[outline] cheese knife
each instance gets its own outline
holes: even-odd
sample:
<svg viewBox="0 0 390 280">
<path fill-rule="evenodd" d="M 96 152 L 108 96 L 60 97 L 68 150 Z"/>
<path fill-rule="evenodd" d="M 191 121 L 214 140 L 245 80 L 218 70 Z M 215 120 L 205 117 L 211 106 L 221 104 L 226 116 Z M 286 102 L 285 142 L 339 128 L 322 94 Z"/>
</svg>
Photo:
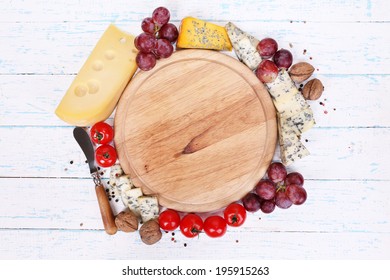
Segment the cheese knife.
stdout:
<svg viewBox="0 0 390 280">
<path fill-rule="evenodd" d="M 91 175 L 95 184 L 95 189 L 100 210 L 104 227 L 106 233 L 111 235 L 117 233 L 117 228 L 115 224 L 115 219 L 104 188 L 100 178 L 98 170 L 95 165 L 94 150 L 92 143 L 87 132 L 81 127 L 76 127 L 73 131 L 74 138 L 78 143 L 85 155 L 87 159 L 89 166 Z"/>
</svg>

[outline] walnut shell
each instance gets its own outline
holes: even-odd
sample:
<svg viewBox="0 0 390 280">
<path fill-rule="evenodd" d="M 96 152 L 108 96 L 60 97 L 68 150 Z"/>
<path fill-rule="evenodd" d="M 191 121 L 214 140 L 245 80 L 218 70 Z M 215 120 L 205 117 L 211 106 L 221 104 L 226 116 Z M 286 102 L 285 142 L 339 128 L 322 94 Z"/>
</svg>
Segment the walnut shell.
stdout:
<svg viewBox="0 0 390 280">
<path fill-rule="evenodd" d="M 322 83 L 319 79 L 316 78 L 311 80 L 306 83 L 302 90 L 302 94 L 305 99 L 308 100 L 316 100 L 320 98 L 324 90 L 324 87 Z"/>
<path fill-rule="evenodd" d="M 162 233 L 160 229 L 159 223 L 155 220 L 149 220 L 142 225 L 139 231 L 141 239 L 145 244 L 150 245 L 157 243 L 162 237 Z"/>
<path fill-rule="evenodd" d="M 138 219 L 136 215 L 131 211 L 121 211 L 115 218 L 115 223 L 118 229 L 124 232 L 133 232 L 137 230 L 138 228 Z"/>
<path fill-rule="evenodd" d="M 312 65 L 306 62 L 300 62 L 291 66 L 289 73 L 292 80 L 297 83 L 300 83 L 308 79 L 313 73 L 315 69 L 314 68 Z"/>
</svg>

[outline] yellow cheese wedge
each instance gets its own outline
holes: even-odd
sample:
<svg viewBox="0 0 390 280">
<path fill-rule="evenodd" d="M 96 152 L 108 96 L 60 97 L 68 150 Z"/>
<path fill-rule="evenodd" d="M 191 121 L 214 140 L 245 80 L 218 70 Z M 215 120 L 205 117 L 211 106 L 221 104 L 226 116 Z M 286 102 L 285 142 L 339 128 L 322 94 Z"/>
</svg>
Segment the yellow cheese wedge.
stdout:
<svg viewBox="0 0 390 280">
<path fill-rule="evenodd" d="M 182 20 L 181 24 L 178 38 L 177 43 L 177 48 L 197 48 L 201 49 L 224 50 L 232 50 L 232 46 L 228 36 L 225 28 L 196 18 L 191 17 L 187 17 Z"/>
<path fill-rule="evenodd" d="M 137 69 L 135 59 L 138 52 L 134 45 L 134 36 L 124 32 L 112 24 L 111 24 L 104 33 L 77 75 L 55 111 L 56 115 L 65 122 L 77 126 L 88 126 L 100 121 L 107 119 L 112 113 L 124 89 Z"/>
</svg>

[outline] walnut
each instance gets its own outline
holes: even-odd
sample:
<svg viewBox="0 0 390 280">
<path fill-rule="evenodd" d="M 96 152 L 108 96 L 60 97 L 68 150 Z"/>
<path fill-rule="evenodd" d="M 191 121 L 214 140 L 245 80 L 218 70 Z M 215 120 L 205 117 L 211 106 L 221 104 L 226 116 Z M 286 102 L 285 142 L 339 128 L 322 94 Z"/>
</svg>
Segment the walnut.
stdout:
<svg viewBox="0 0 390 280">
<path fill-rule="evenodd" d="M 149 220 L 142 225 L 139 231 L 141 239 L 145 244 L 150 245 L 154 244 L 160 240 L 162 236 L 162 233 L 160 229 L 159 223 L 155 220 Z"/>
<path fill-rule="evenodd" d="M 300 83 L 308 79 L 313 73 L 315 69 L 314 68 L 312 65 L 306 62 L 300 62 L 291 66 L 290 71 L 289 69 L 289 74 L 292 80 L 297 83 Z"/>
<path fill-rule="evenodd" d="M 322 83 L 319 79 L 315 78 L 307 82 L 303 88 L 302 92 L 303 96 L 306 100 L 316 100 L 320 98 L 324 90 L 324 87 Z"/>
<path fill-rule="evenodd" d="M 138 217 L 131 211 L 122 211 L 117 215 L 115 219 L 115 223 L 118 229 L 124 232 L 133 232 L 137 230 L 138 228 Z"/>
</svg>

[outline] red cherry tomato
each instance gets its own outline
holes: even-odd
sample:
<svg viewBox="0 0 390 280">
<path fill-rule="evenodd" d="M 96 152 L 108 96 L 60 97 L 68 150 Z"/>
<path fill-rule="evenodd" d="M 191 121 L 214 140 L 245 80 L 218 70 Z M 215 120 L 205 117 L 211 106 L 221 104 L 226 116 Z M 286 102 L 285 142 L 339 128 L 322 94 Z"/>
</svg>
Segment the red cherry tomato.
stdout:
<svg viewBox="0 0 390 280">
<path fill-rule="evenodd" d="M 158 217 L 160 228 L 167 231 L 172 231 L 176 229 L 179 226 L 180 222 L 180 217 L 178 213 L 174 210 L 170 209 L 168 209 L 159 214 L 159 219 Z"/>
<path fill-rule="evenodd" d="M 106 144 L 105 144 L 98 147 L 95 152 L 95 156 L 97 164 L 101 167 L 105 168 L 114 165 L 117 159 L 117 154 L 115 148 L 110 145 Z"/>
<path fill-rule="evenodd" d="M 246 219 L 246 211 L 244 207 L 240 204 L 236 203 L 233 203 L 226 207 L 224 211 L 224 216 L 226 223 L 230 226 L 237 227 L 242 225 Z"/>
<path fill-rule="evenodd" d="M 98 122 L 91 127 L 90 134 L 92 141 L 96 144 L 107 144 L 113 140 L 113 134 L 114 136 L 113 128 L 108 124 L 104 122 Z"/>
<path fill-rule="evenodd" d="M 198 215 L 190 213 L 183 217 L 180 223 L 180 229 L 183 235 L 187 237 L 192 238 L 196 236 L 202 231 L 203 227 L 203 221 Z"/>
<path fill-rule="evenodd" d="M 226 232 L 227 228 L 227 225 L 225 219 L 220 216 L 210 216 L 205 220 L 204 225 L 204 230 L 206 234 L 210 237 L 214 238 L 223 236 Z"/>
</svg>

